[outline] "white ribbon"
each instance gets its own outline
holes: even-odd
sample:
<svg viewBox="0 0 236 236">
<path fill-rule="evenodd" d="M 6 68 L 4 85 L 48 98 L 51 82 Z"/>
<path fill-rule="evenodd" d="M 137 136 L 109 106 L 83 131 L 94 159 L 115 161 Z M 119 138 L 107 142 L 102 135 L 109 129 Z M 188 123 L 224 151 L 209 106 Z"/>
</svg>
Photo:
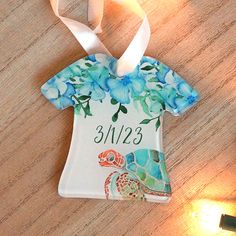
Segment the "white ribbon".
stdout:
<svg viewBox="0 0 236 236">
<path fill-rule="evenodd" d="M 78 41 L 87 53 L 90 54 L 103 53 L 111 56 L 111 53 L 109 51 L 99 39 L 96 34 L 102 32 L 101 26 L 101 22 L 103 17 L 104 0 L 89 0 L 88 9 L 88 21 L 96 25 L 94 31 L 87 26 L 79 22 L 69 18 L 64 17 L 59 14 L 59 0 L 50 0 L 52 8 L 56 16 L 60 18 L 63 23 L 67 26 Z M 133 71 L 140 61 L 145 52 L 149 42 L 151 32 L 148 20 L 146 15 L 136 0 L 112 0 L 129 9 L 139 16 L 143 21 L 138 31 L 131 42 L 126 50 L 123 54 L 118 60 L 117 65 L 117 72 L 118 76 L 122 76 Z"/>
</svg>

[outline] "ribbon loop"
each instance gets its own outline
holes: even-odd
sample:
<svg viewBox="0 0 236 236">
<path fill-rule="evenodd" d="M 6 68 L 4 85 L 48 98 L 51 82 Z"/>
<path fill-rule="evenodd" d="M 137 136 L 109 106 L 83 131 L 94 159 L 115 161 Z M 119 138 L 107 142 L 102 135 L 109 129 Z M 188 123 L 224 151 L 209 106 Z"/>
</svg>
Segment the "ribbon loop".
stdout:
<svg viewBox="0 0 236 236">
<path fill-rule="evenodd" d="M 106 54 L 111 56 L 111 53 L 109 51 L 99 39 L 96 34 L 102 32 L 101 24 L 103 16 L 104 6 L 104 0 L 89 0 L 88 5 L 88 21 L 95 25 L 95 29 L 93 30 L 87 26 L 79 22 L 66 17 L 61 16 L 59 13 L 59 0 L 50 0 L 51 5 L 54 12 L 56 16 L 60 18 L 63 23 L 68 27 L 77 40 L 88 54 L 92 54 L 101 53 Z M 149 42 L 151 33 L 149 24 L 148 19 L 145 13 L 140 6 L 136 0 L 112 0 L 129 9 L 139 16 L 143 21 L 138 31 L 131 42 L 128 47 L 120 58 L 117 63 L 117 72 L 118 76 L 122 76 L 133 71 L 140 61 L 145 52 Z"/>
</svg>

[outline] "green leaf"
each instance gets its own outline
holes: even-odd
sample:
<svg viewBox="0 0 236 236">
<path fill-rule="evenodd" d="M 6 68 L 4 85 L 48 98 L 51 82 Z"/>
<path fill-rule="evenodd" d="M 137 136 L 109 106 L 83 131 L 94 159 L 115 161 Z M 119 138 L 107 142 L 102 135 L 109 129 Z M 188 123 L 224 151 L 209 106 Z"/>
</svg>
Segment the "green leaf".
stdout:
<svg viewBox="0 0 236 236">
<path fill-rule="evenodd" d="M 77 81 L 72 77 L 68 80 L 71 80 L 73 82 Z"/>
<path fill-rule="evenodd" d="M 128 112 L 127 108 L 124 106 L 122 105 L 121 104 L 120 109 L 124 114 L 127 114 Z"/>
<path fill-rule="evenodd" d="M 112 121 L 115 122 L 118 120 L 118 113 L 116 112 L 112 117 Z"/>
<path fill-rule="evenodd" d="M 88 67 L 90 67 L 93 66 L 89 63 L 85 63 L 85 65 Z"/>
<path fill-rule="evenodd" d="M 92 113 L 91 112 L 89 103 L 88 102 L 84 108 L 85 116 L 92 116 Z"/>
<path fill-rule="evenodd" d="M 160 118 L 158 116 L 158 118 L 155 125 L 156 128 L 156 132 L 160 126 Z"/>
<path fill-rule="evenodd" d="M 158 89 L 162 89 L 163 87 L 159 84 L 156 85 Z"/>
<path fill-rule="evenodd" d="M 141 68 L 141 70 L 145 70 L 148 71 L 153 69 L 155 67 L 153 66 L 146 66 L 143 68 Z"/>
<path fill-rule="evenodd" d="M 116 105 L 118 103 L 113 97 L 111 100 L 111 104 L 114 105 Z"/>
<path fill-rule="evenodd" d="M 144 119 L 144 120 L 139 123 L 141 124 L 149 124 L 151 120 L 152 119 Z"/>
<path fill-rule="evenodd" d="M 90 98 L 90 96 L 84 95 L 83 95 L 79 97 L 79 100 L 83 100 L 82 101 Z"/>
</svg>

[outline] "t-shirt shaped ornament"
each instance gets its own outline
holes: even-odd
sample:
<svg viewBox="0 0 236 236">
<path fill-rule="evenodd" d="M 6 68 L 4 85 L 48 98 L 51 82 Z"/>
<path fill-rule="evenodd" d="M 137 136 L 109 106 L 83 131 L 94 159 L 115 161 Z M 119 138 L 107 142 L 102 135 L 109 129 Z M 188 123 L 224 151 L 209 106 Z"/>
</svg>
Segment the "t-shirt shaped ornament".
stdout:
<svg viewBox="0 0 236 236">
<path fill-rule="evenodd" d="M 126 200 L 144 200 L 152 202 L 169 202 L 171 194 L 171 187 L 166 168 L 162 144 L 162 127 L 164 111 L 168 111 L 175 115 L 180 115 L 197 102 L 199 97 L 197 92 L 182 78 L 167 66 L 154 58 L 143 56 L 150 37 L 150 30 L 147 18 L 136 1 L 119 1 L 126 7 L 130 7 L 132 2 L 136 13 L 143 19 L 143 23 L 129 46 L 120 59 L 113 58 L 94 33 L 101 31 L 100 26 L 103 6 L 102 1 L 90 0 L 89 5 L 89 18 L 99 19 L 98 26 L 93 31 L 85 25 L 59 15 L 58 10 L 58 1 L 50 0 L 56 15 L 65 23 L 85 49 L 92 54 L 75 62 L 60 72 L 44 84 L 41 89 L 44 96 L 58 109 L 63 109 L 74 106 L 74 122 L 72 140 L 67 160 L 59 184 L 59 194 L 64 197 L 92 198 Z M 83 35 L 92 36 L 85 41 Z M 89 47 L 90 39 L 92 43 Z"/>
</svg>

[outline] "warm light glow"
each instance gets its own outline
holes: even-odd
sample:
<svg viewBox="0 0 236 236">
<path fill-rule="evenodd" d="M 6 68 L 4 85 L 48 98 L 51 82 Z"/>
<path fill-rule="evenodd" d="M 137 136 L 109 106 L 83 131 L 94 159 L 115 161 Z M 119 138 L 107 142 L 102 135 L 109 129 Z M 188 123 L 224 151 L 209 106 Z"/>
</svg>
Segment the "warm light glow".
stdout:
<svg viewBox="0 0 236 236">
<path fill-rule="evenodd" d="M 220 235 L 220 232 L 223 232 L 219 227 L 220 220 L 221 216 L 221 214 L 228 214 L 235 215 L 236 208 L 231 205 L 233 204 L 218 202 L 219 201 L 204 200 L 201 200 L 193 202 L 192 207 L 191 217 L 192 219 L 192 223 L 197 235 Z M 233 235 L 233 233 L 224 231 L 224 236 L 225 235 Z"/>
<path fill-rule="evenodd" d="M 119 4 L 121 4 L 121 3 L 125 5 L 127 8 L 128 9 L 129 9 L 142 18 L 144 17 L 145 13 L 140 6 L 137 1 L 138 0 L 113 0 Z"/>
<path fill-rule="evenodd" d="M 219 229 L 219 225 L 221 214 L 224 213 L 224 208 L 221 206 L 207 202 L 202 202 L 198 207 L 198 211 L 192 213 L 193 217 L 198 217 L 199 219 L 199 226 L 203 229 L 207 230 L 211 233 L 216 233 Z"/>
</svg>

